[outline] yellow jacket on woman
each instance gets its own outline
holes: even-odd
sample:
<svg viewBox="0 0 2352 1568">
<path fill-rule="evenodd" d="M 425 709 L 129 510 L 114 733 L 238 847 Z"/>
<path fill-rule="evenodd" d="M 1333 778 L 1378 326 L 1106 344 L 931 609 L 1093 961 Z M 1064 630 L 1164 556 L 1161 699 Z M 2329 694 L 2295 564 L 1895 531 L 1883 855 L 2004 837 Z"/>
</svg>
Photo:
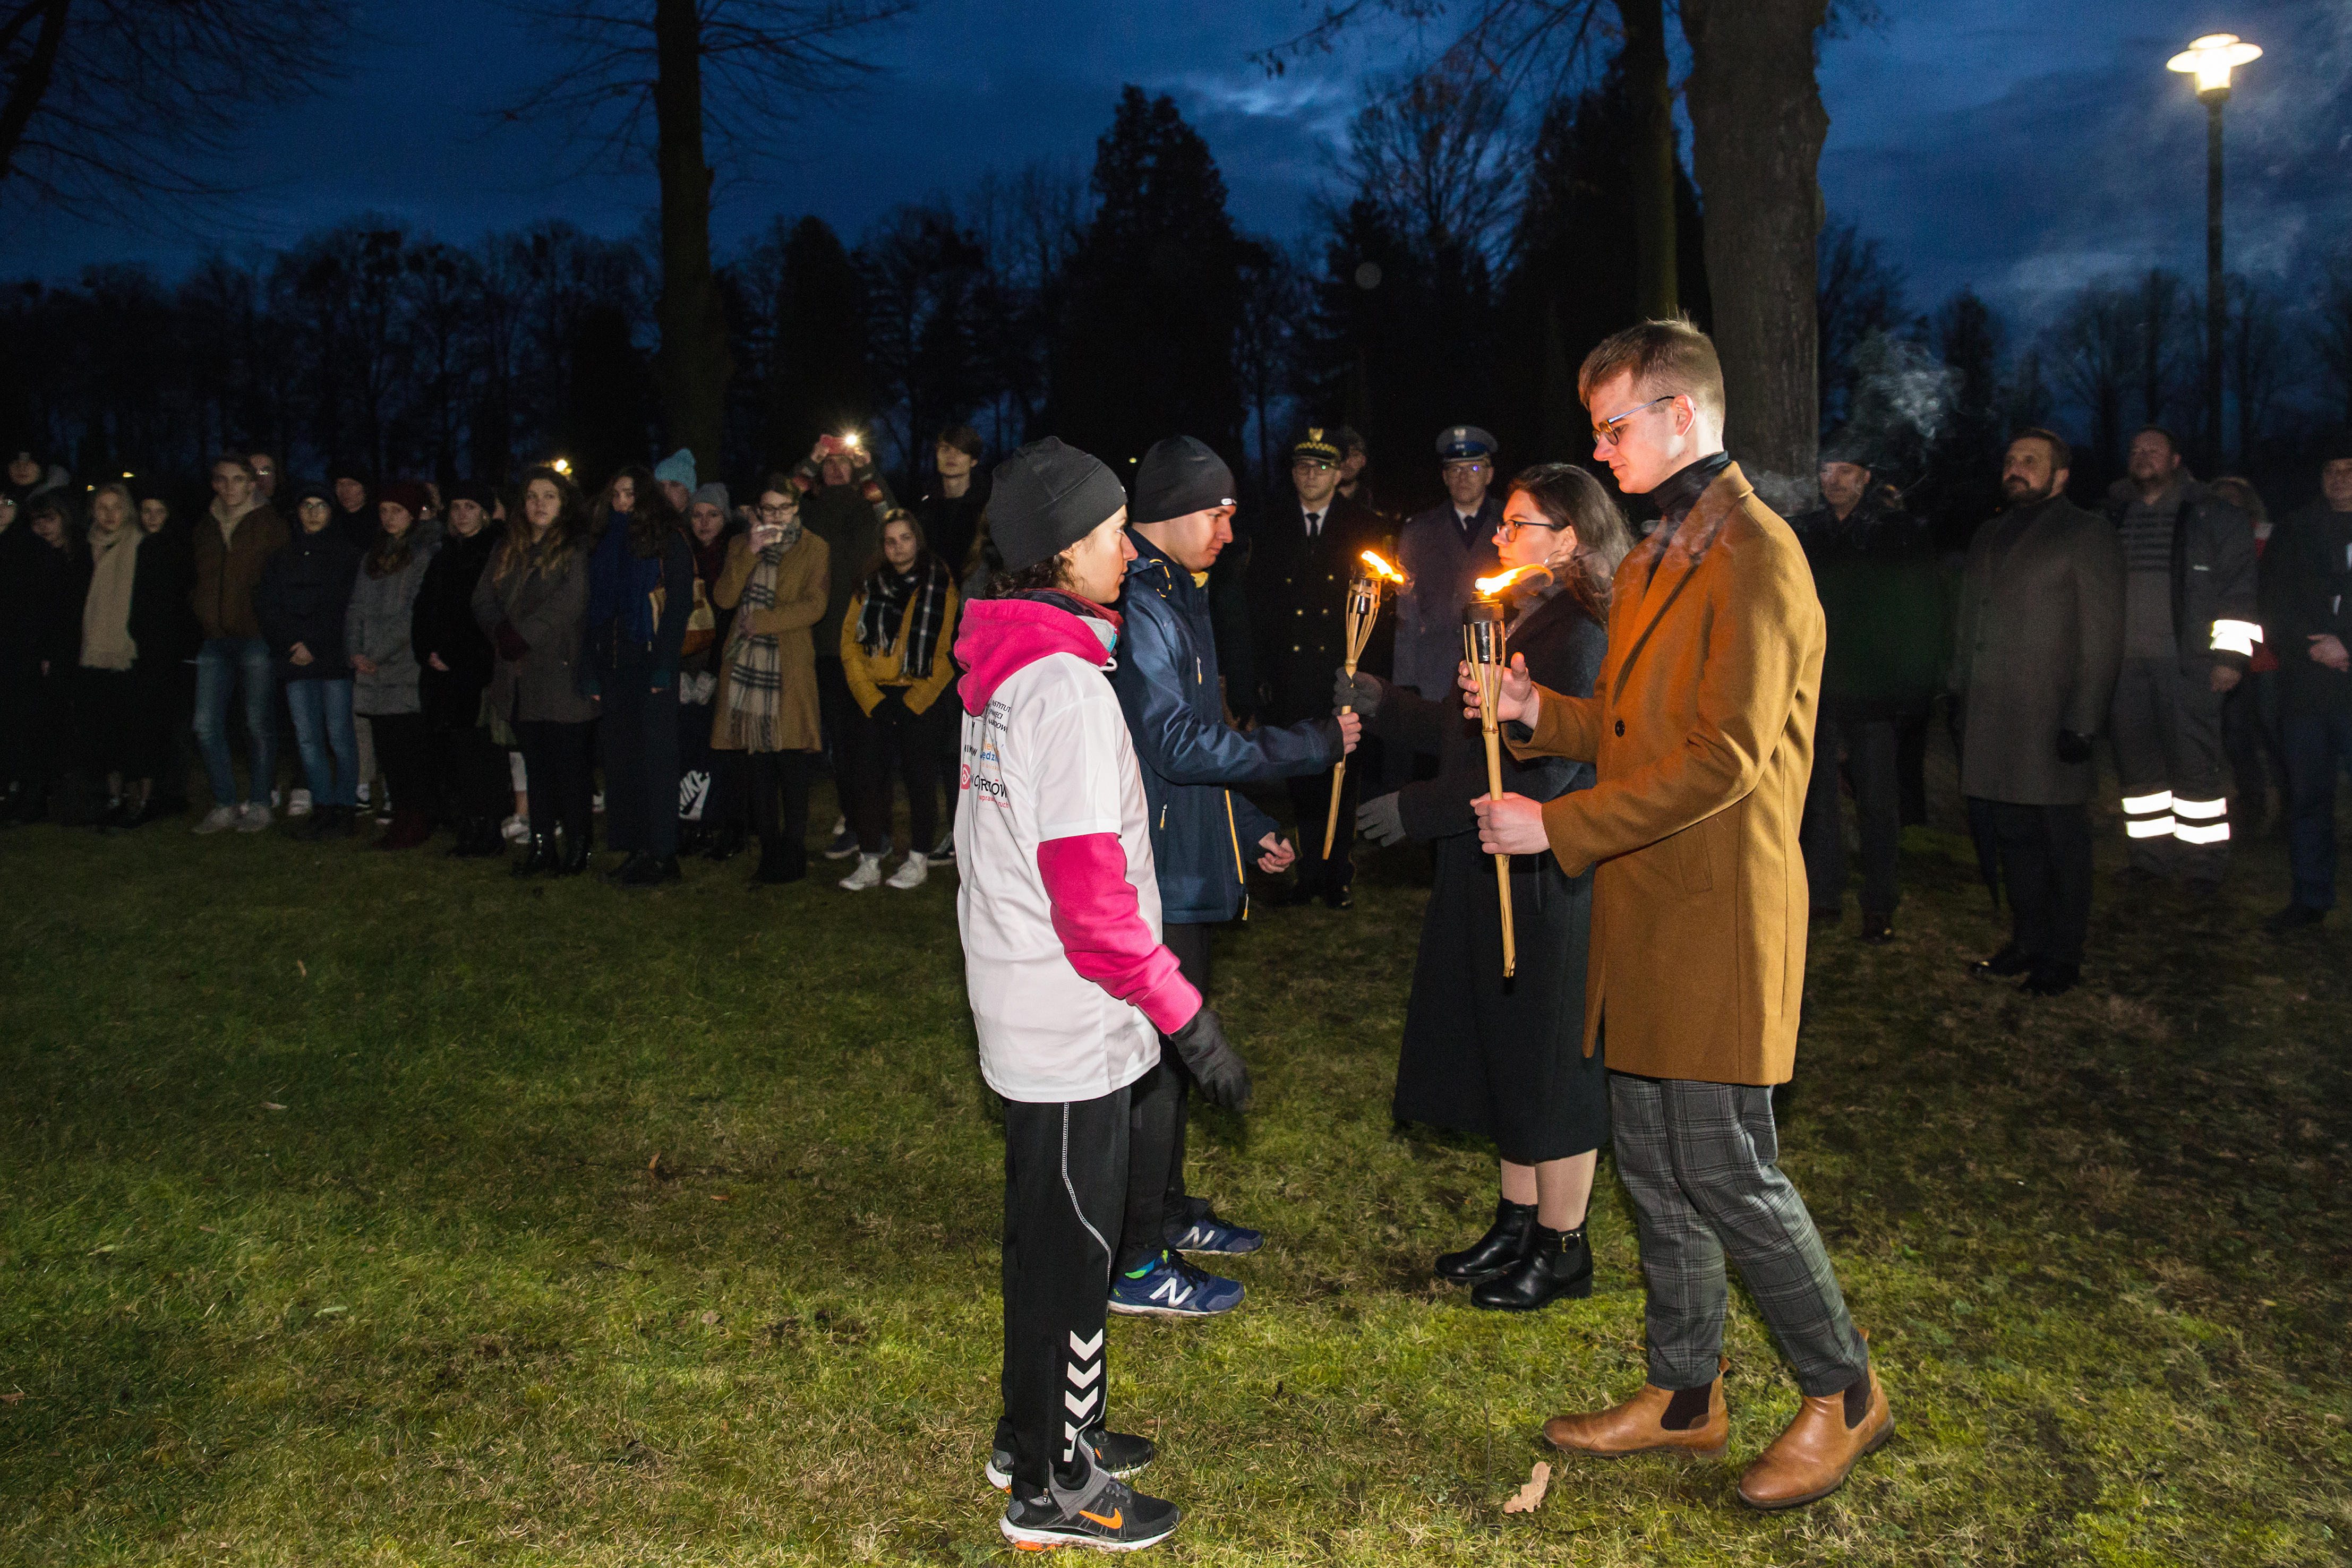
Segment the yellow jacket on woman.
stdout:
<svg viewBox="0 0 2352 1568">
<path fill-rule="evenodd" d="M 840 652 L 846 683 L 863 712 L 870 715 L 881 701 L 885 688 L 899 689 L 908 712 L 919 715 L 929 708 L 953 680 L 957 672 L 949 653 L 957 625 L 959 598 L 952 584 L 948 589 L 929 675 L 918 679 L 903 672 L 903 654 L 917 601 L 911 597 L 888 645 L 878 654 L 868 653 L 857 637 L 866 597 L 862 588 L 853 596 L 842 622 Z"/>
</svg>

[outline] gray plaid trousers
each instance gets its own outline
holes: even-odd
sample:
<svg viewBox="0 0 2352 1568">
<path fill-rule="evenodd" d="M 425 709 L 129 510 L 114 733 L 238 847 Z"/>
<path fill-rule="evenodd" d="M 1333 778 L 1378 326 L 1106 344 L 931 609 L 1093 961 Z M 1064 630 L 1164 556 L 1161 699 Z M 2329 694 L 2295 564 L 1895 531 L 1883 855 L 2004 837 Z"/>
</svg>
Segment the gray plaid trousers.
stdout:
<svg viewBox="0 0 2352 1568">
<path fill-rule="evenodd" d="M 1841 1392 L 1862 1378 L 1868 1361 L 1821 1240 L 1801 1196 L 1777 1166 L 1778 1149 L 1769 1087 L 1650 1079 L 1612 1071 L 1612 1140 L 1619 1173 L 1635 1205 L 1647 1292 L 1648 1382 L 1667 1391 L 1702 1387 L 1717 1377 L 1727 1294 L 1725 1257 L 1729 1254 L 1808 1396 Z"/>
</svg>

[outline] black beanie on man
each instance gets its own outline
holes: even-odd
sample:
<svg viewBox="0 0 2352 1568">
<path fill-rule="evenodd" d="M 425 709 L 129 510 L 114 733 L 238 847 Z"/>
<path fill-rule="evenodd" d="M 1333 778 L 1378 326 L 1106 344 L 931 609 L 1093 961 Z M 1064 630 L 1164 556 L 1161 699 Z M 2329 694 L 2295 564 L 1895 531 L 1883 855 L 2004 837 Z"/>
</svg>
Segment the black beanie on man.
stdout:
<svg viewBox="0 0 2352 1568">
<path fill-rule="evenodd" d="M 1008 571 L 1018 572 L 1053 557 L 1091 533 L 1127 505 L 1126 492 L 1111 470 L 1097 458 L 1049 436 L 1018 448 L 995 468 L 986 516 L 990 535 Z"/>
<path fill-rule="evenodd" d="M 1235 506 L 1233 477 L 1227 464 L 1203 443 L 1191 436 L 1171 436 L 1150 446 L 1138 468 L 1129 522 L 1139 526 L 1157 523 L 1210 509 Z"/>
</svg>

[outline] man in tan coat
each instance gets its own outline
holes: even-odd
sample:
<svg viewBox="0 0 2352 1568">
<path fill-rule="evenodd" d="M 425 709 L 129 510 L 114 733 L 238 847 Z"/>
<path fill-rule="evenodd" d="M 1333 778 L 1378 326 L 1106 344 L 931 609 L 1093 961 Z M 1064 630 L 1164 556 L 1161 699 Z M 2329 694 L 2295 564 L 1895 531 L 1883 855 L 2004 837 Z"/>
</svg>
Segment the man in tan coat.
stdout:
<svg viewBox="0 0 2352 1568">
<path fill-rule="evenodd" d="M 1501 703 L 1516 754 L 1594 761 L 1597 785 L 1540 804 L 1510 794 L 1476 807 L 1488 852 L 1552 852 L 1570 877 L 1596 866 L 1585 1048 L 1607 1052 L 1617 1166 L 1637 1209 L 1647 1293 L 1648 1379 L 1639 1395 L 1606 1411 L 1552 1418 L 1544 1433 L 1557 1448 L 1609 1456 L 1664 1449 L 1721 1455 L 1729 1437 L 1719 1370 L 1729 1255 L 1795 1371 L 1804 1399 L 1795 1421 L 1742 1473 L 1741 1499 L 1764 1510 L 1801 1506 L 1836 1490 L 1857 1460 L 1893 1436 L 1887 1404 L 1804 1203 L 1779 1167 L 1769 1087 L 1790 1077 L 1802 996 L 1809 897 L 1799 835 L 1810 770 L 1825 626 L 1802 550 L 1787 524 L 1759 501 L 1723 449 L 1724 387 L 1713 344 L 1685 320 L 1643 322 L 1602 342 L 1583 363 L 1579 391 L 1594 416 L 1595 448 L 1627 493 L 1653 495 L 1664 520 L 1618 569 L 1606 659 L 1591 699 L 1542 691 L 1514 668 Z"/>
</svg>

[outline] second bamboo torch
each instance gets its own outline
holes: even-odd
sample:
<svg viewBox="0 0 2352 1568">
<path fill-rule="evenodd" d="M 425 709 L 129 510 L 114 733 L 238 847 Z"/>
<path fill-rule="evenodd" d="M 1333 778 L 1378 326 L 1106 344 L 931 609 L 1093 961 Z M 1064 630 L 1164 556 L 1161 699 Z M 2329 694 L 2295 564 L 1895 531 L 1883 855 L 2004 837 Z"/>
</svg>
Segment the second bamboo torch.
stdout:
<svg viewBox="0 0 2352 1568">
<path fill-rule="evenodd" d="M 1463 632 L 1464 655 L 1476 679 L 1490 799 L 1499 799 L 1503 794 L 1497 706 L 1507 657 L 1507 633 L 1504 607 L 1495 596 L 1474 598 L 1464 612 Z M 1498 892 L 1504 977 L 1513 977 L 1516 967 L 1516 949 L 1510 876 L 1511 856 L 1504 854 L 1494 857 Z"/>
<path fill-rule="evenodd" d="M 1344 669 L 1350 678 L 1356 674 L 1358 664 L 1371 637 L 1385 584 L 1402 585 L 1405 577 L 1378 554 L 1367 549 L 1359 557 L 1359 570 L 1349 581 L 1345 607 Z M 1322 856 L 1328 861 L 1332 852 L 1340 809 L 1347 762 L 1345 753 L 1334 767 Z M 1352 706 L 1339 707 L 1339 713 L 1352 713 Z"/>
</svg>

